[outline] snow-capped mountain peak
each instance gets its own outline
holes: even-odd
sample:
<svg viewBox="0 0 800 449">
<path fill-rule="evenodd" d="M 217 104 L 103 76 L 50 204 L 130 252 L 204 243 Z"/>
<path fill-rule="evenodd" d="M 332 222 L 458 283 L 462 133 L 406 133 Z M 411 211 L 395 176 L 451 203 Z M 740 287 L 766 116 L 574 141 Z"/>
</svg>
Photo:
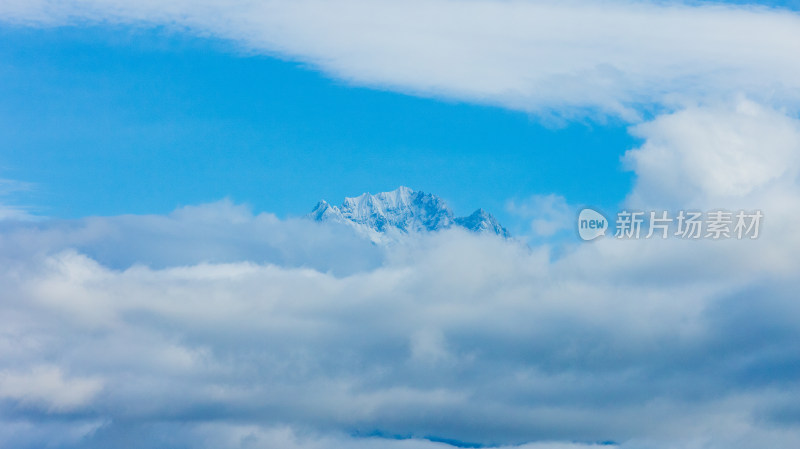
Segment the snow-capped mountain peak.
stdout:
<svg viewBox="0 0 800 449">
<path fill-rule="evenodd" d="M 509 232 L 496 220 L 496 218 L 481 208 L 480 208 L 468 217 L 461 217 L 455 219 L 456 224 L 474 232 L 483 233 L 489 233 L 499 235 L 505 238 L 509 238 L 510 236 Z"/>
<path fill-rule="evenodd" d="M 435 195 L 413 190 L 402 185 L 398 189 L 388 192 L 382 192 L 374 195 L 365 193 L 357 197 L 346 197 L 341 206 L 333 206 L 322 199 L 307 217 L 320 222 L 338 222 L 353 225 L 370 235 L 375 240 L 376 234 L 394 233 L 398 232 L 406 234 L 410 233 L 443 230 L 457 225 L 473 232 L 495 234 L 505 238 L 509 237 L 507 230 L 501 226 L 493 216 L 481 208 L 468 217 L 455 218 L 453 212 L 441 198 Z"/>
</svg>

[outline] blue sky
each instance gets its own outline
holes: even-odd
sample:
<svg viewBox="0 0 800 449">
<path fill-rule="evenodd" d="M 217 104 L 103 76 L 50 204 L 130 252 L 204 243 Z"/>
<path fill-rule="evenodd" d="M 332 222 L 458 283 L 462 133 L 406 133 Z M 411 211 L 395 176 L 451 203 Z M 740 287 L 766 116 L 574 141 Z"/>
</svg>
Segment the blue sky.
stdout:
<svg viewBox="0 0 800 449">
<path fill-rule="evenodd" d="M 347 80 L 352 75 L 332 76 L 322 64 L 258 49 L 236 40 L 200 37 L 177 27 L 84 23 L 55 27 L 29 27 L 11 23 L 0 24 L 0 177 L 28 183 L 31 189 L 5 200 L 26 205 L 39 215 L 69 218 L 127 213 L 163 213 L 182 205 L 208 202 L 227 197 L 282 216 L 304 215 L 319 198 L 337 203 L 345 196 L 389 190 L 402 185 L 442 195 L 460 215 L 481 207 L 491 210 L 511 227 L 525 226 L 506 211 L 507 200 L 523 201 L 532 195 L 561 194 L 572 204 L 586 204 L 613 210 L 629 192 L 634 176 L 620 164 L 621 156 L 641 142 L 627 134 L 627 127 L 642 120 L 603 113 L 604 104 L 588 104 L 560 119 L 563 111 L 545 106 L 532 113 L 501 106 L 515 100 L 468 101 L 426 94 L 414 95 L 415 88 L 361 87 L 374 81 Z M 651 105 L 639 110 L 647 118 L 660 106 L 645 98 Z M 764 5 L 794 8 L 797 2 L 762 2 Z"/>
<path fill-rule="evenodd" d="M 338 203 L 345 196 L 388 190 L 404 185 L 442 195 L 462 215 L 482 206 L 504 217 L 506 200 L 558 192 L 572 201 L 613 207 L 630 188 L 631 173 L 623 172 L 619 157 L 637 144 L 619 120 L 567 122 L 541 119 L 525 113 L 453 101 L 441 101 L 346 85 L 298 63 L 245 53 L 225 41 L 190 37 L 172 31 L 122 27 L 56 28 L 34 29 L 5 26 L 0 33 L 0 111 L 3 140 L 0 162 L 4 177 L 35 184 L 25 196 L 39 214 L 60 217 L 168 212 L 178 206 L 229 198 L 281 216 L 305 214 L 321 198 Z"/>
</svg>

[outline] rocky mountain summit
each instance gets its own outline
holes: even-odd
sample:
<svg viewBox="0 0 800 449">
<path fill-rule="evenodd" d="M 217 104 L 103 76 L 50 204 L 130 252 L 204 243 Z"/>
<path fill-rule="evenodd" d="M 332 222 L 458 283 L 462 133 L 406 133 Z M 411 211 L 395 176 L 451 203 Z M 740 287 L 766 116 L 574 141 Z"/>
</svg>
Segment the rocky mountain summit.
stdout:
<svg viewBox="0 0 800 449">
<path fill-rule="evenodd" d="M 393 191 L 374 194 L 365 193 L 357 197 L 347 197 L 340 206 L 335 206 L 321 200 L 307 217 L 319 222 L 337 222 L 355 226 L 372 237 L 379 237 L 386 235 L 437 231 L 457 226 L 476 233 L 486 233 L 508 238 L 510 234 L 494 217 L 483 209 L 479 209 L 467 217 L 455 217 L 452 211 L 441 198 L 435 195 L 413 190 L 407 187 L 400 187 Z"/>
</svg>

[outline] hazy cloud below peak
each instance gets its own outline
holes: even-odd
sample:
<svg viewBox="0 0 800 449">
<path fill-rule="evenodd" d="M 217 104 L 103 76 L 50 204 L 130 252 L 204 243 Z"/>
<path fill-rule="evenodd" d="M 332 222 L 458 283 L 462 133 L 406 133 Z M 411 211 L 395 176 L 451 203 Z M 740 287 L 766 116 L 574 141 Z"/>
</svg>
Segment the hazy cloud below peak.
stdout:
<svg viewBox="0 0 800 449">
<path fill-rule="evenodd" d="M 765 266 L 765 259 L 746 260 L 754 254 L 745 242 L 604 241 L 578 247 L 554 263 L 545 252 L 493 237 L 451 230 L 419 236 L 412 244 L 388 247 L 386 259 L 376 266 L 338 276 L 315 269 L 244 261 L 155 268 L 138 265 L 116 270 L 73 250 L 3 259 L 0 299 L 0 405 L 7 420 L 33 423 L 38 430 L 66 421 L 85 421 L 86 436 L 65 446 L 92 447 L 108 440 L 123 441 L 130 432 L 144 435 L 136 440 L 159 446 L 164 435 L 176 435 L 175 446 L 222 439 L 219 447 L 274 447 L 274 428 L 287 427 L 296 447 L 331 447 L 378 444 L 375 440 L 334 436 L 343 433 L 391 435 L 496 444 L 560 441 L 614 441 L 635 449 L 642 438 L 668 448 L 711 438 L 713 448 L 748 447 L 727 436 L 733 426 L 749 438 L 776 438 L 790 446 L 800 440 L 800 433 L 770 430 L 781 420 L 792 418 L 782 397 L 796 393 L 797 326 L 796 279 Z M 22 448 L 30 433 L 0 435 L 3 444 Z M 355 256 L 346 250 L 331 256 L 341 263 Z M 685 261 L 686 245 L 694 245 L 695 263 Z M 776 252 L 767 240 L 758 243 L 761 252 Z M 421 439 L 401 444 L 438 447 Z M 70 433 L 54 430 L 56 436 L 68 440 Z"/>
<path fill-rule="evenodd" d="M 35 255 L 47 256 L 67 249 L 76 249 L 113 268 L 124 269 L 137 264 L 158 268 L 173 266 L 245 261 L 311 268 L 340 275 L 374 267 L 380 264 L 383 259 L 382 249 L 361 238 L 356 232 L 345 226 L 333 224 L 326 226 L 304 219 L 280 220 L 270 213 L 253 214 L 247 206 L 233 204 L 228 199 L 214 203 L 180 208 L 167 215 L 125 215 L 113 217 L 90 217 L 74 220 L 41 220 L 35 223 L 15 221 L 0 222 L 0 261 Z M 353 256 L 343 260 L 339 255 L 346 252 Z"/>
</svg>

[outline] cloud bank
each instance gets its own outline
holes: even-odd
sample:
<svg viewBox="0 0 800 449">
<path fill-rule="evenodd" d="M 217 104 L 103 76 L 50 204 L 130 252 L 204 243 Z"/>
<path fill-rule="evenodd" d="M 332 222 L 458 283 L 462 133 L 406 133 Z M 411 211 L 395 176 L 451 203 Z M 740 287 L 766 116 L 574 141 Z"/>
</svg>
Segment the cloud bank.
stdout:
<svg viewBox="0 0 800 449">
<path fill-rule="evenodd" d="M 800 15 L 793 11 L 749 6 L 626 1 L 364 0 L 223 1 L 219 0 L 142 0 L 134 2 L 119 0 L 7 0 L 0 4 L 0 20 L 12 25 L 41 26 L 86 24 L 165 25 L 197 34 L 231 40 L 249 51 L 281 56 L 309 64 L 334 77 L 356 84 L 440 98 L 489 104 L 544 115 L 582 116 L 586 113 L 615 116 L 639 122 L 642 108 L 673 109 L 699 102 L 725 100 L 738 93 L 769 104 L 798 108 L 800 61 Z"/>
<path fill-rule="evenodd" d="M 798 420 L 800 308 L 797 301 L 800 239 L 796 232 L 800 189 L 797 177 L 798 120 L 776 110 L 745 101 L 681 110 L 635 128 L 645 143 L 628 155 L 638 180 L 627 205 L 653 207 L 686 199 L 670 185 L 696 180 L 697 207 L 730 207 L 732 202 L 758 203 L 766 215 L 762 235 L 755 241 L 605 240 L 574 246 L 555 259 L 546 249 L 453 230 L 423 236 L 383 248 L 358 239 L 349 229 L 259 215 L 227 202 L 182 209 L 168 216 L 133 216 L 3 224 L 0 236 L 0 447 L 102 447 L 327 448 L 350 447 L 446 448 L 457 442 L 504 447 L 577 449 L 611 443 L 623 448 L 714 448 L 793 447 L 800 444 Z M 707 179 L 735 177 L 757 155 L 771 155 L 781 163 L 769 164 L 739 185 L 706 184 Z M 686 178 L 687 163 L 704 179 Z M 659 171 L 650 163 L 668 153 Z"/>
</svg>

